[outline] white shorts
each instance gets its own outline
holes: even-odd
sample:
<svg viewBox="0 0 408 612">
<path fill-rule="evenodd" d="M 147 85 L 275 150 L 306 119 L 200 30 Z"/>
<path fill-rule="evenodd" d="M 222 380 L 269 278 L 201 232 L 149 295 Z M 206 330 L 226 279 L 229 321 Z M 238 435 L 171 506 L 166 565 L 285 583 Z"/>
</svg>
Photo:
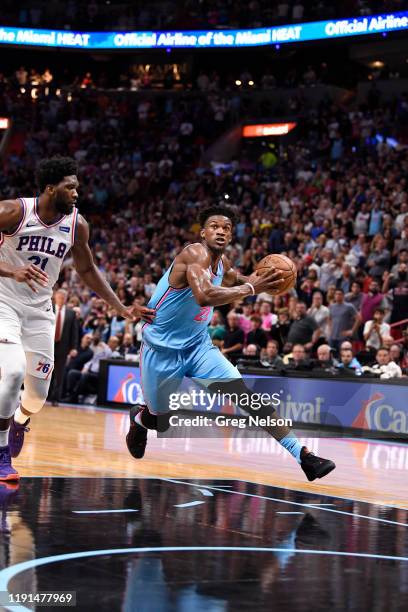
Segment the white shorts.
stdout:
<svg viewBox="0 0 408 612">
<path fill-rule="evenodd" d="M 21 344 L 26 355 L 27 365 L 26 373 L 42 379 L 48 379 L 51 375 L 54 365 L 54 352 L 55 318 L 51 303 L 43 307 L 23 305 L 7 297 L 7 302 L 0 299 L 0 343 Z"/>
</svg>

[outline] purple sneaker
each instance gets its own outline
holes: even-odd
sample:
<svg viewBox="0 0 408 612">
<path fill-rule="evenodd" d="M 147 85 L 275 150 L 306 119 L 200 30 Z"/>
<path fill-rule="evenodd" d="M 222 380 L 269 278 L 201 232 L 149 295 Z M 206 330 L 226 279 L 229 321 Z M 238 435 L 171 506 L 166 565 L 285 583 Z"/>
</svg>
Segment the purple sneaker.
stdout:
<svg viewBox="0 0 408 612">
<path fill-rule="evenodd" d="M 16 422 L 13 417 L 10 426 L 8 441 L 10 450 L 11 457 L 15 458 L 19 455 L 22 449 L 24 441 L 24 434 L 30 430 L 28 426 L 30 421 L 29 417 L 24 424 L 20 424 Z"/>
<path fill-rule="evenodd" d="M 17 471 L 12 467 L 10 449 L 8 445 L 4 447 L 0 447 L 0 481 L 18 481 L 20 477 Z"/>
</svg>

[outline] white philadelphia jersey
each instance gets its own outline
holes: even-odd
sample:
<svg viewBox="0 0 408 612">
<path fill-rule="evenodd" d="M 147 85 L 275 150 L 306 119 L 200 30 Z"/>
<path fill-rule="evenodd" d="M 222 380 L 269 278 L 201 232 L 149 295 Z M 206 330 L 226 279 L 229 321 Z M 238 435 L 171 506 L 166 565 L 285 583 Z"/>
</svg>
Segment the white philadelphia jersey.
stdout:
<svg viewBox="0 0 408 612">
<path fill-rule="evenodd" d="M 18 227 L 11 235 L 4 232 L 0 234 L 0 261 L 5 262 L 17 267 L 34 264 L 44 270 L 49 275 L 49 284 L 45 287 L 36 283 L 37 294 L 25 283 L 20 283 L 10 278 L 0 277 L 0 301 L 5 301 L 9 298 L 29 306 L 45 306 L 52 296 L 52 290 L 59 276 L 63 259 L 73 245 L 78 212 L 75 207 L 71 214 L 63 216 L 58 222 L 48 225 L 41 220 L 38 213 L 38 198 L 19 198 L 22 204 L 23 215 Z"/>
</svg>

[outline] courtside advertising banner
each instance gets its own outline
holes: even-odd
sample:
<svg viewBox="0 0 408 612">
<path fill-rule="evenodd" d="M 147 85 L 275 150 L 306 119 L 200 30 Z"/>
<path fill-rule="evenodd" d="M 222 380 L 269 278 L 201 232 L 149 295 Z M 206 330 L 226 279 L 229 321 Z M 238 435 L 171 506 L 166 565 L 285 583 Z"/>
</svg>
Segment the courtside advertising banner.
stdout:
<svg viewBox="0 0 408 612">
<path fill-rule="evenodd" d="M 267 404 L 273 406 L 280 417 L 291 421 L 295 424 L 319 425 L 340 428 L 352 428 L 396 435 L 408 435 L 408 405 L 405 399 L 405 388 L 400 385 L 391 383 L 383 384 L 379 379 L 374 381 L 341 381 L 333 379 L 317 379 L 244 375 L 245 382 L 253 394 L 247 403 L 256 412 L 261 406 L 263 394 Z M 234 416 L 246 416 L 246 411 L 235 404 L 232 398 L 211 394 L 204 384 L 197 385 L 189 379 L 183 379 L 177 393 L 171 393 L 168 403 L 172 415 L 184 410 L 201 412 L 207 416 L 215 414 L 222 414 Z M 139 367 L 119 365 L 110 363 L 107 370 L 106 401 L 114 405 L 143 403 L 143 394 Z M 324 431 L 318 431 L 319 435 L 325 435 Z M 202 381 L 208 388 L 208 381 Z M 229 423 L 233 426 L 239 424 Z"/>
</svg>

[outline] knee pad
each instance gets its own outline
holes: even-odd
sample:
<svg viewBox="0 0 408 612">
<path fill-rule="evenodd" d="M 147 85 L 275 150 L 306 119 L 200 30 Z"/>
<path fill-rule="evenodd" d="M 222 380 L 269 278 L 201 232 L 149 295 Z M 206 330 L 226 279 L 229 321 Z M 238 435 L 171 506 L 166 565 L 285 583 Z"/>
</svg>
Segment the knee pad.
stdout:
<svg viewBox="0 0 408 612">
<path fill-rule="evenodd" d="M 0 342 L 0 383 L 10 388 L 18 387 L 19 390 L 23 382 L 26 370 L 26 359 L 24 351 L 20 344 L 16 344 Z"/>
<path fill-rule="evenodd" d="M 21 345 L 9 343 L 0 343 L 0 418 L 8 418 L 13 415 L 18 406 L 21 387 L 23 382 L 26 370 L 26 360 L 24 351 Z"/>
<path fill-rule="evenodd" d="M 41 379 L 28 374 L 24 381 L 24 389 L 21 402 L 22 407 L 34 414 L 40 411 L 45 403 L 48 393 L 50 384 L 50 380 Z"/>
</svg>

